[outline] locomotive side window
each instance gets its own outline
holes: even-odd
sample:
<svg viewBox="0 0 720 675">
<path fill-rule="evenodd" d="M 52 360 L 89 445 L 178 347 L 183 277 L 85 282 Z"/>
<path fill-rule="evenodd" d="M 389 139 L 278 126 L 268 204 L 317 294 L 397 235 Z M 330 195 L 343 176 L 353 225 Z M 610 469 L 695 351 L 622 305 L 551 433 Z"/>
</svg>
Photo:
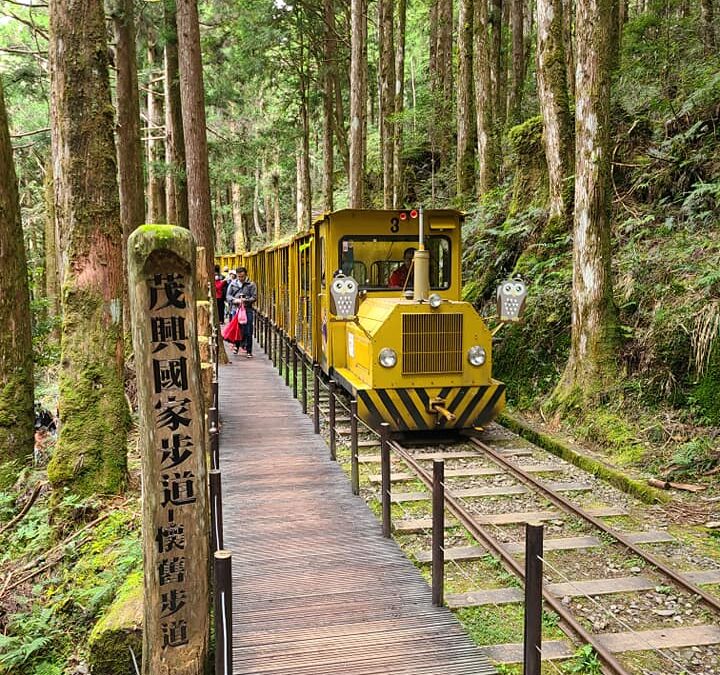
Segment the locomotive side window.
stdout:
<svg viewBox="0 0 720 675">
<path fill-rule="evenodd" d="M 339 243 L 338 267 L 345 274 L 354 278 L 364 290 L 387 290 L 390 286 L 390 276 L 403 265 L 405 252 L 409 249 L 417 249 L 417 239 L 410 239 L 404 236 L 363 236 L 343 237 Z M 445 235 L 432 235 L 426 238 L 425 247 L 430 253 L 430 285 L 432 290 L 441 290 L 449 288 L 451 281 L 451 240 Z"/>
</svg>

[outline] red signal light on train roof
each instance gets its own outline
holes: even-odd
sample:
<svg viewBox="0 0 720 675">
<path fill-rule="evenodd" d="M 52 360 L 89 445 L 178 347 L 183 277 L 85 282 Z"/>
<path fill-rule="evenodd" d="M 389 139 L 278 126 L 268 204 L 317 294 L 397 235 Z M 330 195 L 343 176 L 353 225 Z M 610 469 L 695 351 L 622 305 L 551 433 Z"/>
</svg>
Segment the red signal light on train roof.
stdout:
<svg viewBox="0 0 720 675">
<path fill-rule="evenodd" d="M 414 209 L 413 208 L 410 212 L 410 218 L 414 219 L 418 217 L 418 210 Z"/>
<path fill-rule="evenodd" d="M 399 215 L 400 220 L 407 220 L 408 215 L 406 212 L 402 211 Z"/>
</svg>

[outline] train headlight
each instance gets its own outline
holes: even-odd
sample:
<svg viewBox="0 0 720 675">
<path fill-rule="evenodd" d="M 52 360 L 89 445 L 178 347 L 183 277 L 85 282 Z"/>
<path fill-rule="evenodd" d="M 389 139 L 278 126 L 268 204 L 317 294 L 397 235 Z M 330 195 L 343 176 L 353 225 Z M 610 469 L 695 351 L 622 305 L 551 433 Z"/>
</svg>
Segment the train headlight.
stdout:
<svg viewBox="0 0 720 675">
<path fill-rule="evenodd" d="M 472 366 L 481 366 L 485 363 L 486 359 L 486 353 L 483 347 L 477 345 L 472 347 L 468 351 L 468 360 Z"/>
<path fill-rule="evenodd" d="M 397 363 L 397 353 L 391 348 L 382 348 L 379 353 L 379 362 L 381 366 L 388 368 L 394 367 Z"/>
<path fill-rule="evenodd" d="M 442 303 L 442 299 L 438 294 L 434 293 L 429 296 L 428 301 L 430 305 L 433 309 L 437 309 L 441 304 Z"/>
</svg>

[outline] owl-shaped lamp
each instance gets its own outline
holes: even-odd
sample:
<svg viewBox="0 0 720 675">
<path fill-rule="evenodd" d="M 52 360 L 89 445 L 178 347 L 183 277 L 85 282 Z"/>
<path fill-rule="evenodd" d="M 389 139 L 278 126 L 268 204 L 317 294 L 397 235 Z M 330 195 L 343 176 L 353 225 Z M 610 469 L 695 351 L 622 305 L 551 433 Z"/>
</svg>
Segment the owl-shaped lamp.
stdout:
<svg viewBox="0 0 720 675">
<path fill-rule="evenodd" d="M 346 276 L 341 272 L 337 272 L 333 278 L 330 288 L 330 312 L 340 319 L 350 319 L 354 317 L 357 312 L 359 292 L 359 286 L 356 280 L 352 277 Z"/>
<path fill-rule="evenodd" d="M 527 294 L 527 288 L 525 283 L 519 279 L 509 279 L 502 282 L 497 289 L 497 309 L 500 322 L 519 322 L 525 308 L 525 302 Z"/>
</svg>

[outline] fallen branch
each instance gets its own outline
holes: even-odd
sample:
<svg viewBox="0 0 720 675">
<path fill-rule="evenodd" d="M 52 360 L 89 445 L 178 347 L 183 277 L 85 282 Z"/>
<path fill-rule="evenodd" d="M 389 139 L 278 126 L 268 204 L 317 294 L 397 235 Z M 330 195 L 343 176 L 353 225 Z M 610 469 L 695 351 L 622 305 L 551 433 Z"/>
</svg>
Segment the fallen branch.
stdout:
<svg viewBox="0 0 720 675">
<path fill-rule="evenodd" d="M 671 488 L 679 490 L 688 491 L 694 493 L 700 492 L 706 490 L 706 486 L 701 486 L 683 483 L 679 483 L 670 481 L 653 478 L 649 478 L 647 482 L 650 486 L 666 490 Z"/>
<path fill-rule="evenodd" d="M 40 482 L 35 487 L 31 495 L 19 513 L 10 521 L 0 528 L 0 535 L 15 526 L 26 514 L 30 509 L 37 498 L 41 489 L 45 484 L 44 482 Z"/>
</svg>

